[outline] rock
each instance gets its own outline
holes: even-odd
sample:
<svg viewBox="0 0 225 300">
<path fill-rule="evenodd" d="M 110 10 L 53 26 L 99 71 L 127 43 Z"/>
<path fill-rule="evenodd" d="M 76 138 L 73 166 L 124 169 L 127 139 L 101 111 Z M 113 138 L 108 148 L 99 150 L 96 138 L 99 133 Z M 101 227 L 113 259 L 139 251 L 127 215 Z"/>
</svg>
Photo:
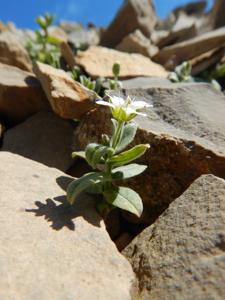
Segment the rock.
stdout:
<svg viewBox="0 0 225 300">
<path fill-rule="evenodd" d="M 163 83 L 163 86 L 167 85 L 171 86 L 171 82 L 169 79 L 156 77 L 137 77 L 130 79 L 121 81 L 122 85 L 124 89 L 146 89 L 153 88 L 156 86 L 162 85 Z"/>
<path fill-rule="evenodd" d="M 81 197 L 73 207 L 63 204 L 65 200 L 65 188 L 72 179 L 60 171 L 8 152 L 0 152 L 0 174 L 2 174 L 0 184 L 1 193 L 0 200 L 0 217 L 1 223 L 0 246 L 0 299 L 21 299 L 26 300 L 50 299 L 59 300 L 63 299 L 98 300 L 113 299 L 130 300 L 129 290 L 134 277 L 131 267 L 127 261 L 117 250 L 105 229 L 104 223 L 96 212 L 93 205 L 94 201 L 86 195 Z"/>
<path fill-rule="evenodd" d="M 18 67 L 19 68 L 26 71 L 32 71 L 32 63 L 26 50 L 25 49 L 17 39 L 14 34 L 13 34 L 9 32 L 4 32 L 0 34 L 0 62 L 6 64 Z"/>
<path fill-rule="evenodd" d="M 153 60 L 161 64 L 165 65 L 172 64 L 173 66 L 178 65 L 182 62 L 190 59 L 207 52 L 208 51 L 214 49 L 218 47 L 222 47 L 225 43 L 225 28 L 221 28 L 204 34 L 184 42 L 179 43 L 165 48 L 158 52 L 153 58 Z"/>
<path fill-rule="evenodd" d="M 225 26 L 224 14 L 225 4 L 225 0 L 215 0 L 214 3 L 214 4 L 210 17 L 212 21 L 213 27 L 214 28 L 219 28 Z"/>
<path fill-rule="evenodd" d="M 18 154 L 25 157 L 44 164 L 50 167 L 56 168 L 66 172 L 72 164 L 71 152 L 72 152 L 71 148 L 73 127 L 67 121 L 60 118 L 50 112 L 41 112 L 26 120 L 25 122 L 7 131 L 4 136 L 4 140 L 2 150 Z"/>
<path fill-rule="evenodd" d="M 115 62 L 119 62 L 121 67 L 119 78 L 124 79 L 141 76 L 153 76 L 166 77 L 168 74 L 163 67 L 153 62 L 149 59 L 140 54 L 131 54 L 125 53 L 111 49 L 106 48 L 97 46 L 91 46 L 88 50 L 84 51 L 79 51 L 75 58 L 75 63 L 80 66 L 85 70 L 87 74 L 93 78 L 102 77 L 113 78 L 112 68 Z M 98 58 L 101 57 L 101 60 Z"/>
<path fill-rule="evenodd" d="M 185 5 L 177 7 L 173 12 L 176 16 L 180 15 L 180 13 L 184 13 L 188 15 L 199 15 L 203 14 L 207 6 L 207 1 L 205 0 L 201 0 L 199 1 L 191 2 Z"/>
<path fill-rule="evenodd" d="M 220 62 L 223 57 L 225 54 L 225 47 L 221 47 L 223 48 L 212 49 L 214 50 L 210 51 L 190 60 L 190 62 L 192 66 L 192 75 L 194 76 L 199 74 L 207 70 L 211 67 L 215 66 L 218 62 Z"/>
<path fill-rule="evenodd" d="M 161 34 L 157 35 L 157 31 L 153 37 L 155 43 L 159 48 L 163 48 L 167 46 L 181 42 L 192 38 L 196 36 L 197 32 L 196 31 L 196 27 L 193 23 L 191 26 L 177 30 L 176 29 L 171 31 L 166 32 L 163 36 Z"/>
<path fill-rule="evenodd" d="M 61 117 L 67 119 L 80 119 L 84 114 L 90 110 L 95 107 L 95 101 L 97 98 L 97 96 L 94 92 L 87 89 L 79 83 L 71 78 L 67 73 L 62 70 L 56 69 L 48 65 L 37 62 L 34 67 L 34 71 L 38 79 L 39 79 L 46 94 L 54 112 Z"/>
<path fill-rule="evenodd" d="M 155 46 L 151 44 L 150 39 L 146 38 L 142 33 L 141 31 L 137 29 L 137 30 L 125 37 L 121 42 L 116 48 L 117 50 L 130 53 L 138 53 L 151 58 L 154 55 L 158 52 L 158 48 Z"/>
<path fill-rule="evenodd" d="M 154 224 L 146 229 L 138 236 L 133 241 L 122 253 L 130 260 L 138 279 L 136 287 L 136 297 L 132 299 L 165 299 L 169 300 L 180 299 L 188 300 L 193 299 L 203 300 L 208 299 L 224 299 L 225 289 L 225 199 L 225 181 L 214 176 L 210 175 L 205 175 L 196 180 L 188 189 L 187 191 L 172 203 L 168 209 L 162 214 Z"/>
<path fill-rule="evenodd" d="M 6 120 L 13 123 L 17 123 L 22 121 L 34 114 L 40 111 L 50 110 L 50 107 L 43 91 L 39 82 L 32 73 L 21 70 L 16 67 L 5 65 L 0 63 L 0 116 Z"/>
<path fill-rule="evenodd" d="M 124 37 L 138 29 L 148 38 L 150 38 L 151 33 L 156 23 L 156 18 L 154 8 L 151 0 L 125 0 L 122 6 L 112 22 L 109 26 L 105 32 L 102 37 L 101 44 L 107 47 L 115 47 L 121 42 Z"/>
<path fill-rule="evenodd" d="M 210 85 L 193 83 L 179 84 L 165 84 L 160 82 L 153 87 L 145 90 L 126 90 L 126 94 L 136 99 L 145 101 L 154 105 L 154 110 L 147 110 L 148 118 L 138 117 L 135 119 L 139 127 L 135 140 L 131 146 L 142 143 L 148 143 L 152 146 L 138 162 L 148 165 L 149 167 L 144 174 L 133 179 L 126 183 L 139 193 L 144 203 L 144 212 L 140 220 L 132 218 L 132 222 L 141 222 L 149 224 L 176 198 L 180 196 L 192 182 L 202 174 L 211 173 L 219 177 L 225 178 L 225 120 L 224 116 L 225 106 L 225 98 L 223 94 L 213 89 Z M 99 108 L 87 114 L 81 122 L 75 131 L 74 140 L 74 150 L 84 149 L 88 143 L 101 141 L 101 134 L 106 133 L 111 134 L 112 129 L 109 112 L 103 108 Z"/>
<path fill-rule="evenodd" d="M 69 42 L 73 44 L 75 47 L 79 47 L 83 45 L 95 45 L 99 44 L 100 40 L 100 31 L 99 29 L 94 27 L 86 29 L 80 24 L 75 23 L 71 22 L 62 22 L 61 21 L 60 26 L 67 34 Z"/>
</svg>

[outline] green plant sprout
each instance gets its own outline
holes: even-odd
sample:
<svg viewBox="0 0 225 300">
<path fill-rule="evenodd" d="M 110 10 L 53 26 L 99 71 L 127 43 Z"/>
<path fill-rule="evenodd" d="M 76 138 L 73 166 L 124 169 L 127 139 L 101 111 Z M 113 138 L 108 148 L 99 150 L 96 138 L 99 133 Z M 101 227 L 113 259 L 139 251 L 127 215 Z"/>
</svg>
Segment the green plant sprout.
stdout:
<svg viewBox="0 0 225 300">
<path fill-rule="evenodd" d="M 122 87 L 122 85 L 120 81 L 119 82 L 120 68 L 120 64 L 118 63 L 114 63 L 113 68 L 112 66 L 112 70 L 114 77 L 114 79 L 110 80 L 109 81 L 109 85 L 111 90 L 120 90 Z"/>
<path fill-rule="evenodd" d="M 174 72 L 171 72 L 168 77 L 168 79 L 172 82 L 176 83 L 181 82 L 192 82 L 193 80 L 192 75 L 191 77 L 191 72 L 192 68 L 191 63 L 187 61 L 185 61 L 180 65 L 175 68 Z"/>
<path fill-rule="evenodd" d="M 140 217 L 143 210 L 143 205 L 140 196 L 133 190 L 127 187 L 117 185 L 118 181 L 125 180 L 138 175 L 145 171 L 147 167 L 146 165 L 140 165 L 132 162 L 143 155 L 150 146 L 147 144 L 139 144 L 130 149 L 125 150 L 134 139 L 137 129 L 137 125 L 131 121 L 138 115 L 147 116 L 139 111 L 151 106 L 143 101 L 132 101 L 129 96 L 125 99 L 120 97 L 107 95 L 108 101 L 102 100 L 97 101 L 98 104 L 110 107 L 112 116 L 113 132 L 111 139 L 108 135 L 102 135 L 102 144 L 94 143 L 87 145 L 85 151 L 75 152 L 71 155 L 74 157 L 80 157 L 86 160 L 87 162 L 94 170 L 93 172 L 86 174 L 80 178 L 70 183 L 67 189 L 67 199 L 72 204 L 76 201 L 79 195 L 84 192 L 99 194 L 104 196 L 97 201 L 97 211 L 104 217 L 115 207 L 128 211 Z"/>
<path fill-rule="evenodd" d="M 77 66 L 75 66 L 71 72 L 70 71 L 71 76 L 74 80 L 79 82 L 87 88 L 94 91 L 98 94 L 103 96 L 106 89 L 105 87 L 104 89 L 104 83 L 108 83 L 109 86 L 111 90 L 119 90 L 123 87 L 122 86 L 121 82 L 118 80 L 120 71 L 120 65 L 117 63 L 115 63 L 112 68 L 113 76 L 114 74 L 114 78 L 113 80 L 109 79 L 101 78 L 100 77 L 95 80 L 93 80 L 89 77 L 86 76 L 82 74 L 81 69 Z"/>
<path fill-rule="evenodd" d="M 199 82 L 210 83 L 217 90 L 221 91 L 221 87 L 217 80 L 214 78 L 218 78 L 222 75 L 220 74 L 225 74 L 225 65 L 220 68 L 214 70 L 210 72 L 206 72 L 202 73 L 199 77 L 195 77 L 191 76 L 192 67 L 190 62 L 186 61 L 180 65 L 175 68 L 174 72 L 172 72 L 168 75 L 168 79 L 172 82 L 174 83 L 185 82 Z"/>
<path fill-rule="evenodd" d="M 40 26 L 40 30 L 36 30 L 35 33 L 35 39 L 30 39 L 27 44 L 26 48 L 33 62 L 39 61 L 53 66 L 54 67 L 59 68 L 60 66 L 59 62 L 60 56 L 60 50 L 59 45 L 61 42 L 60 40 L 54 37 L 49 34 L 49 28 L 53 23 L 54 19 L 55 18 L 47 13 L 43 16 L 39 16 L 36 20 L 37 24 Z"/>
</svg>

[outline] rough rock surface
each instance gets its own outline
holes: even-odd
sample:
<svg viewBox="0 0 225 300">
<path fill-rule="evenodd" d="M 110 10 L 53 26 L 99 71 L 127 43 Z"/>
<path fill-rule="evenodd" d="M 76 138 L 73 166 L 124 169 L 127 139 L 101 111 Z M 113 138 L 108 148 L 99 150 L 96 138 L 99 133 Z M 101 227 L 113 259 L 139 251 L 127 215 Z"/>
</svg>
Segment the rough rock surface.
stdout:
<svg viewBox="0 0 225 300">
<path fill-rule="evenodd" d="M 103 222 L 93 207 L 93 199 L 85 196 L 76 203 L 73 207 L 60 203 L 66 199 L 64 190 L 71 179 L 61 172 L 53 168 L 49 168 L 41 164 L 7 152 L 0 152 L 0 172 L 1 176 L 0 185 L 1 192 L 0 199 L 0 218 L 1 222 L 0 237 L 0 299 L 17 299 L 30 300 L 49 299 L 60 300 L 64 299 L 95 300 L 130 300 L 129 290 L 134 277 L 131 267 L 128 262 L 117 250 L 107 233 Z"/>
<path fill-rule="evenodd" d="M 97 97 L 96 93 L 87 89 L 82 85 L 76 81 L 71 78 L 67 73 L 62 70 L 56 69 L 48 65 L 37 62 L 34 68 L 34 71 L 38 79 L 39 79 L 46 94 L 54 112 L 61 117 L 67 119 L 80 119 L 86 112 L 95 107 L 95 101 Z"/>
<path fill-rule="evenodd" d="M 40 111 L 47 110 L 51 110 L 47 99 L 43 91 L 39 82 L 32 73 L 27 72 L 19 69 L 19 68 L 7 65 L 1 64 L 0 62 L 0 116 L 7 120 L 7 121 L 18 122 L 22 121 L 28 117 Z"/>
<path fill-rule="evenodd" d="M 224 14 L 225 6 L 225 0 L 215 0 L 213 8 L 211 14 L 211 18 L 213 23 L 213 27 L 215 28 L 219 28 L 225 26 Z"/>
<path fill-rule="evenodd" d="M 56 168 L 66 172 L 72 164 L 71 151 L 72 137 L 73 127 L 67 121 L 62 119 L 50 112 L 41 112 L 26 120 L 25 122 L 9 130 L 7 130 L 4 136 L 4 140 L 2 150 L 18 154 L 25 157 L 44 164 L 50 167 Z"/>
<path fill-rule="evenodd" d="M 173 202 L 170 206 L 159 218 L 154 224 L 146 229 L 138 236 L 131 243 L 123 252 L 131 263 L 139 281 L 136 286 L 136 295 L 133 299 L 143 300 L 152 299 L 158 300 L 162 299 L 173 300 L 183 299 L 188 300 L 196 299 L 201 300 L 215 299 L 220 300 L 224 299 L 225 291 L 225 181 L 211 175 L 206 175 L 201 177 L 192 184 L 184 194 Z"/>
<path fill-rule="evenodd" d="M 210 50 L 223 46 L 225 43 L 225 28 L 221 28 L 204 34 L 184 42 L 178 43 L 174 45 L 170 46 L 164 48 L 156 54 L 153 58 L 153 60 L 164 65 L 171 63 L 172 60 L 173 65 L 177 65 L 186 60 L 188 60 L 204 53 Z"/>
<path fill-rule="evenodd" d="M 154 8 L 151 0 L 126 0 L 120 9 L 118 13 L 103 35 L 101 42 L 102 46 L 114 47 L 120 43 L 124 37 L 138 29 L 147 37 L 150 38 L 151 33 L 156 23 L 156 18 Z"/>
<path fill-rule="evenodd" d="M 117 50 L 129 53 L 138 53 L 151 58 L 153 56 L 158 52 L 158 48 L 152 44 L 151 43 L 150 39 L 145 37 L 140 30 L 137 29 L 132 33 L 125 37 L 121 42 L 116 48 Z"/>
<path fill-rule="evenodd" d="M 121 67 L 120 78 L 123 79 L 140 76 L 157 76 L 166 77 L 168 74 L 166 70 L 161 66 L 153 62 L 148 58 L 140 54 L 130 54 L 102 47 L 96 46 L 92 46 L 87 50 L 78 52 L 75 58 L 75 63 L 83 68 L 92 78 L 102 77 L 113 78 L 112 67 L 115 62 L 119 62 Z"/>
<path fill-rule="evenodd" d="M 146 101 L 154 104 L 154 110 L 147 110 L 148 118 L 146 119 L 138 117 L 135 119 L 139 127 L 134 143 L 150 143 L 151 147 L 144 156 L 138 162 L 147 164 L 149 167 L 144 174 L 129 181 L 133 188 L 139 192 L 144 202 L 145 207 L 144 212 L 140 221 L 148 223 L 172 201 L 183 193 L 186 188 L 197 178 L 203 174 L 211 173 L 219 177 L 225 177 L 225 121 L 224 117 L 225 105 L 225 98 L 223 94 L 213 89 L 210 85 L 204 84 L 160 84 L 146 90 L 127 90 L 125 93 L 137 99 Z M 89 112 L 84 118 L 76 130 L 74 138 L 74 150 L 78 145 L 82 150 L 89 142 L 100 141 L 102 132 L 111 133 L 111 124 L 109 116 L 104 108 Z"/>
<path fill-rule="evenodd" d="M 32 71 L 32 63 L 26 50 L 15 36 L 15 35 L 9 32 L 4 32 L 0 34 L 0 62 L 6 64 L 18 67 L 19 68 L 26 71 Z"/>
</svg>

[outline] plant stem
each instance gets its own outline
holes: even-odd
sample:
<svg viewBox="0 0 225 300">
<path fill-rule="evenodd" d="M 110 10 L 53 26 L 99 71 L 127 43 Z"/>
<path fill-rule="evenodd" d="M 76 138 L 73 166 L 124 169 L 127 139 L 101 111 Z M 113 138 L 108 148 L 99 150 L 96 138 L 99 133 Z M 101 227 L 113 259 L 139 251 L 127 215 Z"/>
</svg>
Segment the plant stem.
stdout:
<svg viewBox="0 0 225 300">
<path fill-rule="evenodd" d="M 118 124 L 114 134 L 112 138 L 112 148 L 115 149 L 116 149 L 117 146 L 121 139 L 123 131 L 124 125 L 125 122 L 123 121 L 118 121 Z"/>
</svg>

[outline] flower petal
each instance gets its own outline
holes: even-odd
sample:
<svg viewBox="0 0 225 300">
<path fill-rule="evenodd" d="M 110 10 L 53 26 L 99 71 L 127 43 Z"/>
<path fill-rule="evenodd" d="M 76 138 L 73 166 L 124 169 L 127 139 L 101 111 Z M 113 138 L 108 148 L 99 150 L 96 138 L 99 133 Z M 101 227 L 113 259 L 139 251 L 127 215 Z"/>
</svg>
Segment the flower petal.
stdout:
<svg viewBox="0 0 225 300">
<path fill-rule="evenodd" d="M 97 104 L 105 106 L 108 106 L 114 108 L 116 107 L 111 103 L 106 101 L 101 100 L 97 100 L 99 101 L 96 101 L 96 105 Z"/>
<path fill-rule="evenodd" d="M 130 106 L 135 109 L 137 110 L 145 108 L 151 107 L 153 106 L 143 101 L 133 101 Z"/>
<path fill-rule="evenodd" d="M 110 96 L 110 99 L 113 105 L 115 106 L 119 106 L 119 107 L 124 105 L 125 101 L 123 98 L 115 96 Z"/>
</svg>

